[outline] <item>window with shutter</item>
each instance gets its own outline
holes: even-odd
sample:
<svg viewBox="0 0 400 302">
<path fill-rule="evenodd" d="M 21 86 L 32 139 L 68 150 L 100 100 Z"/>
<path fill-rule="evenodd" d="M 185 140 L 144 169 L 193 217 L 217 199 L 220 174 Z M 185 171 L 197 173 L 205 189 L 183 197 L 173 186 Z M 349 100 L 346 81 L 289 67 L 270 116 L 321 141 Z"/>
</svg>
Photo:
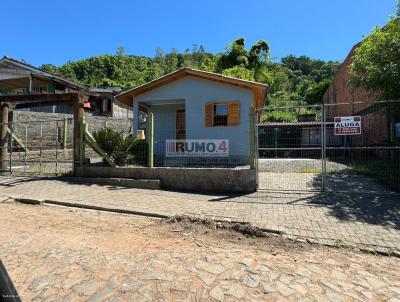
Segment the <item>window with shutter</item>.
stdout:
<svg viewBox="0 0 400 302">
<path fill-rule="evenodd" d="M 228 126 L 240 125 L 240 103 L 238 102 L 231 102 L 230 104 L 229 102 L 228 120 Z"/>
<path fill-rule="evenodd" d="M 214 104 L 212 103 L 206 103 L 205 106 L 205 127 L 213 127 L 213 112 Z"/>
<path fill-rule="evenodd" d="M 205 108 L 205 127 L 231 126 L 240 125 L 240 102 L 216 102 L 214 103 L 206 103 Z"/>
</svg>

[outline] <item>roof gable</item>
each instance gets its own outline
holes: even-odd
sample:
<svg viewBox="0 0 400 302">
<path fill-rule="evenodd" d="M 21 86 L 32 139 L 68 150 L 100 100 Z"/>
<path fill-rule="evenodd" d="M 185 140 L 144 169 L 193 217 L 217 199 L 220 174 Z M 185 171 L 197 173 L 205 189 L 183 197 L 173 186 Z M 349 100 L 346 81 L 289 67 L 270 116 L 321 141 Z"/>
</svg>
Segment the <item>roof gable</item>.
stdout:
<svg viewBox="0 0 400 302">
<path fill-rule="evenodd" d="M 142 85 L 124 92 L 116 96 L 118 100 L 130 106 L 134 97 L 154 89 L 188 76 L 190 76 L 231 85 L 249 89 L 253 91 L 254 99 L 254 104 L 257 108 L 261 108 L 264 104 L 265 99 L 267 92 L 268 86 L 264 84 L 240 79 L 226 76 L 219 74 L 207 72 L 189 68 L 183 68 L 174 72 Z"/>
<path fill-rule="evenodd" d="M 15 72 L 17 69 L 19 73 L 24 74 L 30 75 L 34 75 L 38 77 L 47 78 L 71 87 L 78 90 L 89 90 L 83 86 L 69 81 L 57 76 L 51 74 L 31 65 L 21 61 L 14 59 L 10 57 L 4 56 L 0 61 L 0 68 L 5 70 L 9 70 Z"/>
</svg>

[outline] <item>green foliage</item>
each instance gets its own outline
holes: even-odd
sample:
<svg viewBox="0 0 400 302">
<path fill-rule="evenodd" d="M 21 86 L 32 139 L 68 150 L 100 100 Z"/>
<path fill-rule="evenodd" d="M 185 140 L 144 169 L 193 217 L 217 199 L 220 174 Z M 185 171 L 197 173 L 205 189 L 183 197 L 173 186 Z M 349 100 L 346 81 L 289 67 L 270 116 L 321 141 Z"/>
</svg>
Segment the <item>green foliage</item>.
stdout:
<svg viewBox="0 0 400 302">
<path fill-rule="evenodd" d="M 228 76 L 251 81 L 254 81 L 254 72 L 245 68 L 245 67 L 240 66 L 236 66 L 234 67 L 222 70 L 222 74 Z"/>
<path fill-rule="evenodd" d="M 202 45 L 194 45 L 180 54 L 175 48 L 166 54 L 161 48 L 157 49 L 154 58 L 127 55 L 123 47 L 118 48 L 115 55 L 104 55 L 73 62 L 69 62 L 59 67 L 49 64 L 41 66 L 43 70 L 89 87 L 98 87 L 117 86 L 124 89 L 134 87 L 155 79 L 183 67 L 189 67 L 206 71 L 218 73 L 247 80 L 268 84 L 270 94 L 267 103 L 271 106 L 275 104 L 297 105 L 317 102 L 321 102 L 321 95 L 326 84 L 325 79 L 333 78 L 339 66 L 339 62 L 327 62 L 319 60 L 314 60 L 305 56 L 296 57 L 292 55 L 282 58 L 281 62 L 273 62 L 269 52 L 269 46 L 266 41 L 261 40 L 251 46 L 249 50 L 245 47 L 245 38 L 238 38 L 222 53 L 212 54 L 205 51 Z"/>
<path fill-rule="evenodd" d="M 332 81 L 333 80 L 328 78 L 318 83 L 313 84 L 310 86 L 308 88 L 305 92 L 304 99 L 308 104 L 317 104 L 322 103 L 323 99 L 323 96 L 325 92 L 328 88 Z"/>
<path fill-rule="evenodd" d="M 132 146 L 134 142 L 131 136 L 124 136 L 122 132 L 115 131 L 110 128 L 106 127 L 92 133 L 94 138 L 98 144 L 109 157 L 113 160 L 116 165 L 121 166 L 126 164 Z"/>
<path fill-rule="evenodd" d="M 354 87 L 360 87 L 372 91 L 381 93 L 387 99 L 400 97 L 400 19 L 398 18 L 391 21 L 382 29 L 377 28 L 368 36 L 362 41 L 361 45 L 357 47 L 353 56 L 353 61 L 350 66 L 351 82 Z"/>
</svg>

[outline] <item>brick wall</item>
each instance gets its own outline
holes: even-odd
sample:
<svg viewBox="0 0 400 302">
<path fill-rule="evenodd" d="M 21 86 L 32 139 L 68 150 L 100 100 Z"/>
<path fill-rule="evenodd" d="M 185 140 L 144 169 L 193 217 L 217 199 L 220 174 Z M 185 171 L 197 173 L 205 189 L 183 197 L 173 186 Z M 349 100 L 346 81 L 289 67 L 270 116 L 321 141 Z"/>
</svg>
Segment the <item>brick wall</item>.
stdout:
<svg viewBox="0 0 400 302">
<path fill-rule="evenodd" d="M 382 101 L 382 95 L 362 89 L 354 89 L 350 84 L 350 79 L 349 68 L 352 62 L 352 57 L 358 45 L 354 46 L 345 60 L 342 64 L 333 81 L 325 93 L 323 99 L 323 101 L 326 106 L 326 117 L 328 122 L 332 122 L 334 117 L 358 115 L 362 115 L 362 125 L 363 135 L 358 137 L 351 138 L 354 145 L 371 145 L 384 144 L 389 141 L 390 133 L 387 114 L 385 108 L 372 112 L 371 102 Z M 362 102 L 361 104 L 356 102 Z"/>
</svg>

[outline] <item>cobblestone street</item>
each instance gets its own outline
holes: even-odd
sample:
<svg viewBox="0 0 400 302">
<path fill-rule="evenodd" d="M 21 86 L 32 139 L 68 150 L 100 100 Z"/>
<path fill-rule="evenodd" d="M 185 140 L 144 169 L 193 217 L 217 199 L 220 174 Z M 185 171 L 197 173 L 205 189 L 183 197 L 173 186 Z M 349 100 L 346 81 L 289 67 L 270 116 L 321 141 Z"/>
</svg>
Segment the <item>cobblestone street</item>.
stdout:
<svg viewBox="0 0 400 302">
<path fill-rule="evenodd" d="M 332 301 L 400 301 L 400 279 L 398 267 L 398 258 L 379 256 L 342 249 L 293 242 L 274 235 L 264 238 L 251 239 L 232 231 L 185 223 L 168 223 L 157 219 L 70 208 L 19 204 L 8 201 L 1 203 L 0 232 L 0 256 L 23 301 Z"/>
<path fill-rule="evenodd" d="M 331 194 L 288 192 L 259 192 L 241 196 L 207 195 L 154 190 L 132 189 L 117 187 L 90 185 L 75 183 L 70 179 L 44 178 L 0 178 L 0 196 L 5 197 L 40 200 L 50 204 L 61 204 L 79 207 L 89 207 L 117 211 L 123 211 L 161 217 L 183 215 L 249 223 L 264 230 L 280 233 L 290 238 L 332 245 L 348 246 L 371 251 L 400 255 L 400 199 L 398 194 L 329 193 Z"/>
</svg>

